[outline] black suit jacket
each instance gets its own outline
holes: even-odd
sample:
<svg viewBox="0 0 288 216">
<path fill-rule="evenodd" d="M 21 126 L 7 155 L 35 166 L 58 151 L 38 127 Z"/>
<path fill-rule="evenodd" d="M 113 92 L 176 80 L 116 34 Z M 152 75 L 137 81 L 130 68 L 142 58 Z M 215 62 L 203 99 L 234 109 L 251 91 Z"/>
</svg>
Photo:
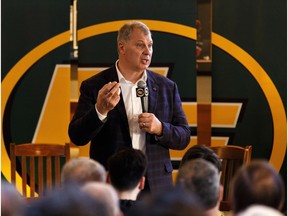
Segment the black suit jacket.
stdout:
<svg viewBox="0 0 288 216">
<path fill-rule="evenodd" d="M 153 114 L 162 122 L 163 128 L 163 136 L 157 137 L 151 134 L 146 133 L 146 153 L 148 161 L 147 177 L 151 191 L 158 191 L 172 187 L 172 172 L 173 168 L 170 158 L 169 149 L 177 149 L 182 150 L 188 145 L 190 138 L 190 130 L 183 110 L 181 101 L 176 84 L 167 78 L 151 71 L 147 70 L 147 85 L 149 89 L 148 112 Z M 84 145 L 91 141 L 90 150 L 90 157 L 101 163 L 106 167 L 108 158 L 120 148 L 125 147 L 132 147 L 132 142 L 130 136 L 129 127 L 124 102 L 122 96 L 115 108 L 108 113 L 107 121 L 104 123 L 99 119 L 95 109 L 95 105 L 98 92 L 106 83 L 114 81 L 119 82 L 115 66 L 112 67 L 82 82 L 80 90 L 80 95 L 77 108 L 74 116 L 69 126 L 69 134 L 71 141 L 77 145 Z"/>
</svg>

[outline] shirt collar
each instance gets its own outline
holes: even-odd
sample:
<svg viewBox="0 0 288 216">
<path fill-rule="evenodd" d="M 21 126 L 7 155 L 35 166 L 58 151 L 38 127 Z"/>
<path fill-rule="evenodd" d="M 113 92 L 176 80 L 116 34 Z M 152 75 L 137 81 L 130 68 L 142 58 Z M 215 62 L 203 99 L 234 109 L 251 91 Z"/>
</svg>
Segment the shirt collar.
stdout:
<svg viewBox="0 0 288 216">
<path fill-rule="evenodd" d="M 119 69 L 118 66 L 119 59 L 118 59 L 115 64 L 116 69 L 119 82 L 122 83 L 120 82 L 124 83 L 122 82 L 130 83 L 130 81 L 127 81 L 122 74 Z M 146 83 L 147 79 L 147 74 L 146 70 L 145 70 L 142 76 L 136 83 L 138 83 L 139 80 L 144 80 Z"/>
</svg>

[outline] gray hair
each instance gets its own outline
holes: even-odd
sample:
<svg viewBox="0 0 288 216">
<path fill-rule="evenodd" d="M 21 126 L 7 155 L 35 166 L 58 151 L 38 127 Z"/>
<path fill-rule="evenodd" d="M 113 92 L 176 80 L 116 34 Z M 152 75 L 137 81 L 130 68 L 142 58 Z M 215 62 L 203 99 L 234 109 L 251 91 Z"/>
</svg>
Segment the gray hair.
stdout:
<svg viewBox="0 0 288 216">
<path fill-rule="evenodd" d="M 86 193 L 99 202 L 103 203 L 109 210 L 110 214 L 108 215 L 114 216 L 119 215 L 120 211 L 119 198 L 117 193 L 115 189 L 112 185 L 102 182 L 89 182 L 82 186 L 81 190 Z"/>
<path fill-rule="evenodd" d="M 217 203 L 219 198 L 220 186 L 220 176 L 218 171 L 212 163 L 200 158 L 199 159 L 195 159 L 188 161 L 180 167 L 176 181 L 176 185 L 183 188 L 189 192 L 196 195 L 199 200 L 203 206 L 205 210 L 211 209 L 211 208 L 215 207 Z"/>
<path fill-rule="evenodd" d="M 102 165 L 98 162 L 92 159 L 83 157 L 79 157 L 81 158 L 76 158 L 72 159 L 65 164 L 61 172 L 61 180 L 62 184 L 71 183 L 83 184 L 90 181 L 103 182 L 107 181 L 106 180 L 106 171 L 103 165 Z"/>
<path fill-rule="evenodd" d="M 123 25 L 118 32 L 117 42 L 123 41 L 128 42 L 126 41 L 130 40 L 131 33 L 132 33 L 134 29 L 139 29 L 146 35 L 152 35 L 150 29 L 143 23 L 139 21 L 132 21 Z"/>
<path fill-rule="evenodd" d="M 19 193 L 14 185 L 4 181 L 1 181 L 1 214 L 8 216 L 16 216 L 23 215 L 25 208 L 25 204 L 26 204 L 23 196 Z"/>
</svg>

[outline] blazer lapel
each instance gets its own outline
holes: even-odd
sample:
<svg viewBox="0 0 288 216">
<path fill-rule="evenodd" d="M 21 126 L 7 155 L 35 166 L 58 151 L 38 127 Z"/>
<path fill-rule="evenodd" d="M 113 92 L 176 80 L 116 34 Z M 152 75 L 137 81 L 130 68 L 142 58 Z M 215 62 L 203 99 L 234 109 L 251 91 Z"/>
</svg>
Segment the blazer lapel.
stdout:
<svg viewBox="0 0 288 216">
<path fill-rule="evenodd" d="M 119 113 L 119 115 L 122 120 L 123 125 L 127 130 L 129 134 L 129 127 L 127 117 L 126 111 L 123 99 L 122 94 L 120 94 L 120 100 L 119 102 L 114 109 L 116 109 Z M 111 68 L 111 70 L 106 75 L 107 80 L 112 82 L 115 81 L 119 82 L 115 65 Z"/>
<path fill-rule="evenodd" d="M 159 87 L 153 78 L 153 74 L 149 71 L 147 69 L 147 83 L 149 91 L 148 100 L 148 112 L 153 113 L 155 113 L 155 110 L 157 106 L 157 101 L 159 89 Z"/>
</svg>

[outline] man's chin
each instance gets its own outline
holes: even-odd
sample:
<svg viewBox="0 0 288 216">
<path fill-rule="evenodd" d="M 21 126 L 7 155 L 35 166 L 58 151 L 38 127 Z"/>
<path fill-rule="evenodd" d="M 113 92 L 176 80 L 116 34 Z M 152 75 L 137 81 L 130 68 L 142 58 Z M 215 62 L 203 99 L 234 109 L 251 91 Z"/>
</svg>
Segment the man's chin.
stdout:
<svg viewBox="0 0 288 216">
<path fill-rule="evenodd" d="M 149 69 L 147 68 L 150 66 L 150 62 L 149 64 L 144 64 L 142 67 L 143 70 Z"/>
</svg>

